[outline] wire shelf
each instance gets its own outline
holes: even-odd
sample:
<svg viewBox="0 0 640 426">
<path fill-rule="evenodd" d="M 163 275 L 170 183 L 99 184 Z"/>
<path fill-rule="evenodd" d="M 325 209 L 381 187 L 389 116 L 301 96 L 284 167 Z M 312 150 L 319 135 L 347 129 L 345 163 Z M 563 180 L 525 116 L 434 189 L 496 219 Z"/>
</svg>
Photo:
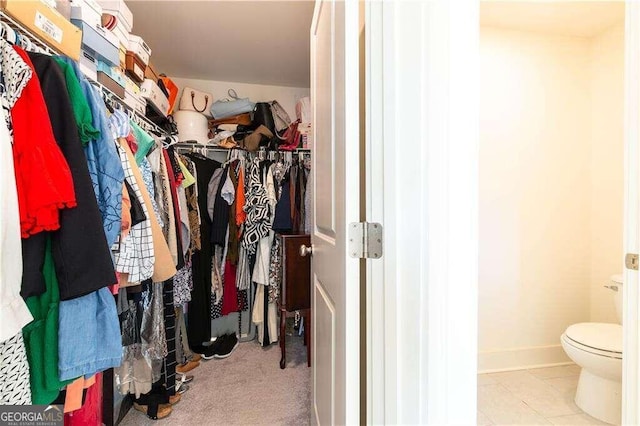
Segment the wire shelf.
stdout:
<svg viewBox="0 0 640 426">
<path fill-rule="evenodd" d="M 18 34 L 18 44 L 25 49 L 54 56 L 64 56 L 61 52 L 49 45 L 19 22 L 3 11 L 0 11 L 0 23 L 9 27 Z M 122 107 L 129 117 L 132 120 L 142 128 L 147 131 L 162 135 L 169 135 L 166 131 L 151 121 L 146 117 L 131 108 L 124 100 L 100 83 L 92 79 L 85 75 L 88 81 L 99 89 L 104 96 L 111 99 Z M 2 37 L 7 37 L 6 30 L 2 29 L 0 33 Z"/>
</svg>

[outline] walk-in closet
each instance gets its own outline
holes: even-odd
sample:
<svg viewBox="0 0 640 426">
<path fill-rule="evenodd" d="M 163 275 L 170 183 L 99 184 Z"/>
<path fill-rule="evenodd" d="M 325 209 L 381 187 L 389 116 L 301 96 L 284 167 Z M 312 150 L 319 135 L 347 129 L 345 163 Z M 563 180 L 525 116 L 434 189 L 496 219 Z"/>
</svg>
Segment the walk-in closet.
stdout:
<svg viewBox="0 0 640 426">
<path fill-rule="evenodd" d="M 312 315 L 311 250 L 314 132 L 311 97 L 310 32 L 314 10 L 314 1 L 278 2 L 245 1 L 4 0 L 0 4 L 0 133 L 2 162 L 0 232 L 0 293 L 4 296 L 0 314 L 0 405 L 54 407 L 52 420 L 71 425 L 146 425 L 162 420 L 164 425 L 247 424 L 308 424 L 312 416 Z"/>
</svg>

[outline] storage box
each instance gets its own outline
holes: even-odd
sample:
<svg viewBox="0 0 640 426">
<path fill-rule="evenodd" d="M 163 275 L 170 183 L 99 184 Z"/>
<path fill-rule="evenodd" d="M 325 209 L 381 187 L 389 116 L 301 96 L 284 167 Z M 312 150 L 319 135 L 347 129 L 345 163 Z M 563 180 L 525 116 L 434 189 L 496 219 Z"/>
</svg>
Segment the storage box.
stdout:
<svg viewBox="0 0 640 426">
<path fill-rule="evenodd" d="M 125 68 L 127 75 L 135 81 L 140 83 L 144 81 L 146 65 L 135 55 L 131 52 L 126 52 L 126 63 Z"/>
<path fill-rule="evenodd" d="M 124 100 L 127 105 L 135 111 L 142 115 L 144 115 L 146 111 L 146 100 L 142 96 L 140 92 L 140 88 L 130 79 L 126 78 L 125 96 Z"/>
<path fill-rule="evenodd" d="M 55 9 L 66 19 L 69 20 L 71 19 L 71 4 L 70 0 L 57 0 Z"/>
<path fill-rule="evenodd" d="M 159 78 L 159 75 L 155 69 L 154 65 L 153 65 L 150 61 L 145 70 L 145 79 L 149 79 L 157 82 Z"/>
<path fill-rule="evenodd" d="M 57 11 L 49 7 L 44 3 L 38 0 L 0 0 L 0 9 L 5 12 L 39 37 L 48 45 L 75 60 L 79 60 L 82 34 L 80 29 L 79 29 L 67 20 Z"/>
<path fill-rule="evenodd" d="M 102 7 L 104 13 L 112 14 L 116 17 L 118 21 L 122 23 L 127 32 L 131 32 L 133 25 L 133 15 L 132 13 L 123 0 L 96 0 Z"/>
<path fill-rule="evenodd" d="M 93 0 L 72 0 L 71 5 L 71 19 L 79 20 L 94 28 L 98 28 L 102 27 L 102 7 Z"/>
<path fill-rule="evenodd" d="M 155 81 L 146 78 L 141 86 L 141 93 L 143 97 L 147 100 L 147 104 L 152 107 L 155 111 L 164 116 L 168 115 L 169 107 L 169 103 L 168 99 L 164 94 Z"/>
<path fill-rule="evenodd" d="M 127 50 L 129 41 L 129 33 L 123 25 L 119 24 L 118 24 L 113 31 L 116 36 L 118 37 L 120 44 L 124 46 L 125 50 Z"/>
<path fill-rule="evenodd" d="M 151 49 L 144 41 L 141 37 L 129 33 L 128 47 L 126 51 L 131 52 L 137 56 L 146 66 L 149 62 L 151 54 Z"/>
<path fill-rule="evenodd" d="M 107 73 L 100 69 L 97 73 L 97 81 L 119 97 L 124 100 L 125 98 L 125 87 L 113 78 L 111 74 Z"/>
<path fill-rule="evenodd" d="M 80 58 L 78 62 L 80 70 L 90 79 L 94 81 L 98 81 L 97 72 L 97 67 L 96 60 L 92 53 L 82 50 L 81 51 Z"/>
<path fill-rule="evenodd" d="M 101 61 L 97 61 L 97 72 L 106 74 L 119 85 L 124 89 L 126 86 L 126 77 L 124 73 L 120 67 L 115 66 L 115 67 Z"/>
<path fill-rule="evenodd" d="M 119 65 L 119 57 L 118 46 L 113 44 L 113 39 L 109 40 L 106 36 L 107 30 L 101 27 L 99 28 L 94 28 L 79 20 L 72 19 L 72 23 L 82 29 L 83 33 L 82 38 L 82 48 L 87 51 L 95 53 L 95 58 L 113 65 Z"/>
<path fill-rule="evenodd" d="M 125 69 L 126 65 L 126 47 L 122 45 L 120 45 L 119 52 L 120 67 L 123 69 Z"/>
</svg>

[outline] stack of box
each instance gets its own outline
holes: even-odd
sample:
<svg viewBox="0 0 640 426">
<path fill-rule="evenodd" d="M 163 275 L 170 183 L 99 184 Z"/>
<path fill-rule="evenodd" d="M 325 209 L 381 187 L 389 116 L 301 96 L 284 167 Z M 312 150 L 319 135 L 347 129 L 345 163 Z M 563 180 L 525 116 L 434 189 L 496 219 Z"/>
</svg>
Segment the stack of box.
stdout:
<svg viewBox="0 0 640 426">
<path fill-rule="evenodd" d="M 102 26 L 102 17 L 103 11 L 101 6 L 93 0 L 72 0 L 71 5 L 71 22 L 82 30 L 82 50 L 79 63 L 82 71 L 90 78 L 100 81 L 98 70 L 98 65 L 101 63 L 111 67 L 119 65 L 118 40 L 116 36 Z"/>
<path fill-rule="evenodd" d="M 5 13 L 23 25 L 30 31 L 48 45 L 75 60 L 79 60 L 80 56 L 80 47 L 82 34 L 80 30 L 73 25 L 59 12 L 44 2 L 37 0 L 0 0 L 0 9 Z"/>
</svg>

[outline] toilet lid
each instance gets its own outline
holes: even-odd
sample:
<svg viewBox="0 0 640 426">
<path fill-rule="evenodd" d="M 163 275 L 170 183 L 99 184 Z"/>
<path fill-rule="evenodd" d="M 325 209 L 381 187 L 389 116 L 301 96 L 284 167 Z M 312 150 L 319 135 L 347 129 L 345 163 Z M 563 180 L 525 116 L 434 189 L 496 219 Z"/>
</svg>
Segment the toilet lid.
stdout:
<svg viewBox="0 0 640 426">
<path fill-rule="evenodd" d="M 609 352 L 622 353 L 622 344 L 623 340 L 622 333 L 622 326 L 618 324 L 602 323 L 578 323 L 567 328 L 565 335 L 572 340 L 580 344 L 600 350 Z"/>
</svg>

